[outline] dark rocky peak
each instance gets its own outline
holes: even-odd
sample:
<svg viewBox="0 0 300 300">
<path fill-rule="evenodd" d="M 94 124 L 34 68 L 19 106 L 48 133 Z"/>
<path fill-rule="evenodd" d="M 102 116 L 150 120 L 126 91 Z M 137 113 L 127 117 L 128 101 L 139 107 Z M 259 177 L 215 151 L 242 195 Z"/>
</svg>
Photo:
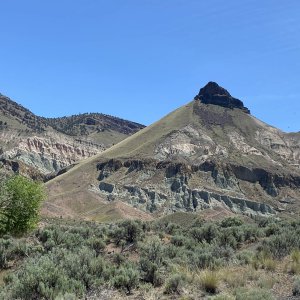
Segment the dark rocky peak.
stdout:
<svg viewBox="0 0 300 300">
<path fill-rule="evenodd" d="M 202 88 L 200 90 L 199 94 L 195 96 L 194 100 L 200 100 L 202 103 L 207 104 L 211 104 L 221 106 L 227 108 L 233 109 L 236 108 L 240 109 L 246 113 L 250 114 L 250 110 L 246 107 L 244 105 L 242 101 L 231 96 L 229 92 L 225 89 L 219 86 L 216 82 L 210 82 Z"/>
</svg>

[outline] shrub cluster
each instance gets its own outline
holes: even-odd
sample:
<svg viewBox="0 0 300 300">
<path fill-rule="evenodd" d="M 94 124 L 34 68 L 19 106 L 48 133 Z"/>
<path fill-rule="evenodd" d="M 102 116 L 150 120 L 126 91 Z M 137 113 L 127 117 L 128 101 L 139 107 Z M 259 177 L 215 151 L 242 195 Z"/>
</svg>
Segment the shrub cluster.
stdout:
<svg viewBox="0 0 300 300">
<path fill-rule="evenodd" d="M 201 222 L 197 220 L 189 226 L 182 226 L 166 221 L 145 222 L 128 220 L 113 224 L 101 224 L 86 222 L 55 220 L 46 220 L 48 226 L 36 230 L 28 238 L 18 239 L 6 236 L 0 239 L 0 269 L 18 266 L 5 277 L 5 284 L 0 294 L 0 298 L 11 299 L 72 299 L 83 298 L 87 295 L 104 288 L 119 289 L 128 294 L 140 286 L 150 286 L 155 287 L 164 285 L 162 289 L 166 294 L 181 294 L 188 279 L 177 270 L 186 269 L 190 272 L 201 272 L 199 284 L 203 291 L 214 294 L 218 291 L 219 281 L 216 269 L 221 266 L 251 264 L 256 268 L 262 268 L 273 272 L 276 268 L 275 259 L 291 254 L 293 264 L 298 266 L 300 262 L 299 245 L 300 222 L 285 222 L 271 219 L 250 224 L 246 224 L 237 218 L 229 218 L 219 222 Z M 263 289 L 253 290 L 236 290 L 236 299 L 272 299 L 270 294 Z M 248 251 L 240 249 L 242 245 L 255 243 L 259 246 L 257 250 Z M 298 294 L 299 282 L 295 281 L 293 293 Z"/>
</svg>

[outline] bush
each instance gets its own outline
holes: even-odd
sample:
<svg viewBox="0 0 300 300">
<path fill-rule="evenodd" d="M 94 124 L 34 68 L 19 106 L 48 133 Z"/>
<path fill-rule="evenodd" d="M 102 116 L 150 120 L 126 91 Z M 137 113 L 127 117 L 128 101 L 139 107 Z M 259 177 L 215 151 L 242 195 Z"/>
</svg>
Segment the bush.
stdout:
<svg viewBox="0 0 300 300">
<path fill-rule="evenodd" d="M 269 252 L 273 257 L 280 259 L 290 254 L 293 249 L 296 249 L 300 247 L 300 231 L 295 228 L 285 228 L 283 232 L 281 234 L 273 236 L 268 240 L 263 242 L 262 247 L 261 247 L 265 252 Z"/>
<path fill-rule="evenodd" d="M 252 262 L 254 254 L 252 251 L 242 250 L 244 251 L 242 251 L 237 254 L 237 258 L 239 261 L 241 265 L 248 265 Z"/>
<path fill-rule="evenodd" d="M 99 238 L 90 238 L 92 239 L 88 240 L 88 244 L 92 250 L 93 249 L 95 251 L 97 256 L 101 253 L 102 253 L 105 248 L 106 245 L 105 244 L 103 240 Z"/>
<path fill-rule="evenodd" d="M 139 279 L 139 275 L 138 271 L 131 266 L 127 266 L 120 268 L 112 279 L 112 281 L 113 285 L 117 288 L 126 288 L 127 294 L 131 294 L 132 289 L 136 287 L 138 284 Z"/>
<path fill-rule="evenodd" d="M 140 268 L 141 270 L 143 281 L 151 283 L 155 286 L 161 285 L 163 282 L 161 274 L 161 269 L 163 264 L 164 252 L 161 242 L 158 238 L 151 239 L 147 244 L 141 246 Z"/>
<path fill-rule="evenodd" d="M 181 288 L 183 284 L 183 280 L 182 275 L 178 274 L 174 274 L 167 280 L 165 288 L 165 293 L 167 294 L 171 294 L 175 293 L 180 294 Z"/>
<path fill-rule="evenodd" d="M 143 226 L 147 230 L 147 225 L 146 227 L 141 224 L 140 222 L 131 220 L 125 220 L 117 225 L 116 227 L 111 230 L 109 236 L 113 238 L 114 242 L 116 245 L 120 245 L 123 241 L 126 243 L 135 243 L 141 240 L 142 234 L 142 230 Z"/>
<path fill-rule="evenodd" d="M 214 224 L 207 224 L 200 228 L 200 229 L 202 232 L 201 241 L 206 241 L 204 242 L 210 243 L 216 238 L 218 237 L 218 233 L 219 233 L 218 227 Z"/>
<path fill-rule="evenodd" d="M 61 293 L 65 293 L 69 292 L 81 296 L 83 295 L 85 290 L 83 285 L 78 281 L 70 278 L 65 274 L 64 270 L 60 269 L 48 256 L 42 257 L 36 260 L 34 259 L 29 260 L 20 271 L 20 272 L 6 280 L 10 282 L 9 288 L 6 291 L 7 295 L 6 299 L 22 299 L 26 300 L 37 299 L 53 299 Z"/>
<path fill-rule="evenodd" d="M 200 246 L 195 249 L 188 256 L 189 263 L 191 268 L 197 268 L 202 269 L 207 268 L 214 269 L 219 266 L 223 264 L 223 259 L 219 255 L 222 253 L 218 253 L 220 249 L 220 248 L 216 246 L 215 247 L 206 245 L 201 247 Z"/>
<path fill-rule="evenodd" d="M 240 218 L 234 217 L 229 217 L 221 221 L 221 227 L 226 228 L 228 227 L 239 226 L 243 224 L 242 220 L 238 219 Z"/>
<path fill-rule="evenodd" d="M 0 229 L 2 234 L 9 232 L 16 234 L 20 234 L 32 229 L 36 226 L 38 220 L 40 204 L 44 200 L 45 196 L 42 185 L 24 177 L 17 175 L 19 176 L 14 176 L 5 181 L 5 185 L 0 185 L 0 194 L 5 193 L 1 196 L 0 207 Z"/>
<path fill-rule="evenodd" d="M 184 236 L 178 235 L 174 235 L 176 236 L 172 236 L 171 241 L 172 244 L 178 247 L 180 247 L 184 245 L 186 241 L 186 238 Z"/>
</svg>

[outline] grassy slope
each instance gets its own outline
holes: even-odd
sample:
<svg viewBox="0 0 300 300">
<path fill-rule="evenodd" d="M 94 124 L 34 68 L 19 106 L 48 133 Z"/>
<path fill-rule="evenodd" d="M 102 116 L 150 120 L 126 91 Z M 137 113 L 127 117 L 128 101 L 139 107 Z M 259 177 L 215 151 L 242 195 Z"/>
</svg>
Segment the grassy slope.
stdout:
<svg viewBox="0 0 300 300">
<path fill-rule="evenodd" d="M 191 125 L 195 128 L 203 131 L 212 138 L 214 142 L 229 149 L 229 157 L 225 160 L 244 165 L 262 167 L 270 169 L 277 169 L 263 156 L 251 155 L 245 156 L 230 145 L 230 141 L 227 135 L 236 130 L 240 135 L 245 137 L 245 141 L 258 149 L 278 158 L 277 154 L 265 148 L 256 141 L 255 134 L 257 130 L 276 130 L 276 129 L 237 109 L 231 110 L 213 105 L 204 105 L 197 101 L 192 101 L 169 114 L 160 120 L 138 132 L 98 155 L 89 158 L 80 162 L 73 168 L 64 174 L 48 182 L 46 185 L 49 191 L 49 200 L 47 201 L 66 207 L 72 206 L 74 213 L 87 213 L 97 208 L 100 202 L 102 203 L 108 202 L 101 195 L 94 192 L 86 192 L 93 185 L 97 190 L 98 184 L 98 173 L 96 167 L 98 161 L 114 158 L 130 159 L 136 159 L 153 158 L 155 147 L 161 143 L 171 132 L 182 129 L 186 126 Z M 102 218 L 103 213 L 99 209 L 99 213 L 95 218 Z M 191 164 L 194 158 L 190 157 Z M 226 122 L 224 123 L 222 118 L 225 118 Z M 197 109 L 201 113 L 196 113 Z M 283 134 L 278 130 L 278 134 Z M 79 202 L 80 209 L 77 208 Z"/>
<path fill-rule="evenodd" d="M 100 202 L 102 206 L 105 200 L 101 196 L 91 192 L 86 192 L 91 184 L 98 186 L 96 164 L 101 158 L 107 158 L 123 156 L 130 157 L 135 157 L 136 154 L 142 152 L 145 157 L 152 154 L 153 148 L 157 140 L 161 138 L 172 130 L 181 128 L 186 125 L 187 121 L 191 120 L 192 114 L 192 103 L 189 104 L 174 111 L 161 120 L 148 127 L 147 127 L 128 138 L 100 154 L 82 161 L 66 173 L 46 183 L 49 193 L 49 199 L 45 206 L 44 211 L 46 214 L 48 202 L 62 207 L 67 210 L 71 206 L 73 211 L 71 214 L 83 213 L 75 206 L 82 206 L 78 203 L 89 204 L 85 209 L 85 213 L 89 214 L 89 211 L 92 211 L 98 207 Z M 109 212 L 117 213 L 114 210 L 104 209 L 99 211 L 93 218 L 100 219 Z M 133 215 L 135 209 L 131 208 Z M 105 205 L 111 206 L 110 202 Z M 121 214 L 119 211 L 117 214 Z"/>
</svg>

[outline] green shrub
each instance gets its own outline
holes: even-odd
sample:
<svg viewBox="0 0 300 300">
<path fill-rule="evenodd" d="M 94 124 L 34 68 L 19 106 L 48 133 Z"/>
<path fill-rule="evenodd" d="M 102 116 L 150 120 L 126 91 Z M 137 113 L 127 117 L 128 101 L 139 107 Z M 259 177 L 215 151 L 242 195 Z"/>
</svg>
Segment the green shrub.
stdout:
<svg viewBox="0 0 300 300">
<path fill-rule="evenodd" d="M 141 222 L 130 220 L 126 220 L 119 223 L 113 228 L 110 230 L 109 235 L 113 240 L 116 245 L 120 245 L 123 240 L 127 243 L 136 243 L 142 239 L 142 236 L 143 228 L 147 229 L 149 227 L 143 225 Z"/>
<path fill-rule="evenodd" d="M 112 284 L 117 288 L 125 288 L 128 294 L 131 294 L 132 289 L 136 287 L 138 284 L 139 279 L 139 275 L 138 271 L 131 266 L 126 266 L 119 269 L 118 269 L 116 273 L 112 279 Z"/>
<path fill-rule="evenodd" d="M 288 228 L 284 228 L 284 230 L 279 235 L 275 235 L 270 238 L 269 240 L 265 240 L 262 244 L 261 248 L 266 252 L 268 252 L 274 257 L 280 259 L 290 254 L 293 249 L 296 249 L 300 247 L 300 230 L 298 229 Z"/>
<path fill-rule="evenodd" d="M 106 245 L 105 244 L 103 240 L 102 239 L 93 237 L 94 238 L 89 239 L 87 243 L 88 243 L 89 247 L 95 251 L 97 256 L 104 251 Z"/>
<path fill-rule="evenodd" d="M 192 269 L 201 269 L 208 268 L 213 269 L 222 264 L 223 259 L 218 256 L 220 255 L 216 252 L 214 251 L 217 250 L 213 247 L 203 246 L 205 247 L 198 247 L 188 254 L 188 258 L 189 264 Z"/>
<path fill-rule="evenodd" d="M 58 267 L 47 255 L 36 260 L 34 259 L 29 260 L 17 274 L 11 277 L 8 281 L 10 283 L 7 290 L 8 299 L 22 299 L 26 300 L 37 299 L 53 299 L 61 293 L 74 293 L 79 296 L 83 295 L 85 290 L 84 286 L 78 281 L 68 277 L 65 272 L 65 271 Z"/>
<path fill-rule="evenodd" d="M 237 259 L 239 260 L 240 264 L 245 265 L 249 265 L 253 261 L 254 253 L 251 251 L 244 250 L 242 251 L 237 254 Z"/>
<path fill-rule="evenodd" d="M 180 235 L 174 235 L 176 236 L 172 236 L 171 241 L 172 244 L 178 247 L 180 247 L 184 245 L 186 241 L 186 238 L 184 236 Z"/>
<path fill-rule="evenodd" d="M 177 247 L 172 244 L 170 244 L 165 247 L 165 252 L 164 256 L 168 258 L 173 259 L 180 253 L 180 249 L 179 251 L 178 247 Z"/>
<path fill-rule="evenodd" d="M 24 177 L 18 175 L 10 178 L 5 182 L 5 185 L 1 184 L 0 189 L 1 198 L 0 199 L 0 233 L 3 234 L 10 232 L 14 234 L 20 234 L 32 229 L 36 226 L 39 216 L 39 210 L 41 203 L 45 198 L 45 194 L 42 185 Z"/>
<path fill-rule="evenodd" d="M 113 256 L 113 262 L 118 266 L 116 267 L 120 267 L 126 260 L 126 258 L 120 253 L 115 253 Z"/>
<path fill-rule="evenodd" d="M 184 281 L 182 275 L 178 274 L 173 274 L 175 275 L 171 275 L 171 277 L 167 280 L 164 293 L 165 292 L 167 294 L 173 294 L 175 293 L 180 294 L 182 286 Z"/>
<path fill-rule="evenodd" d="M 226 228 L 228 227 L 239 226 L 243 224 L 242 220 L 236 217 L 229 217 L 221 221 L 221 227 Z"/>
<path fill-rule="evenodd" d="M 204 242 L 210 243 L 215 239 L 218 237 L 219 231 L 219 230 L 216 224 L 210 223 L 212 224 L 206 224 L 202 227 L 200 229 L 201 233 L 202 231 L 201 241 L 206 241 Z"/>
<path fill-rule="evenodd" d="M 153 238 L 145 244 L 141 246 L 140 268 L 141 270 L 143 281 L 151 283 L 156 286 L 161 285 L 163 282 L 161 274 L 161 269 L 163 265 L 164 257 L 164 251 L 161 242 L 158 238 Z"/>
</svg>

